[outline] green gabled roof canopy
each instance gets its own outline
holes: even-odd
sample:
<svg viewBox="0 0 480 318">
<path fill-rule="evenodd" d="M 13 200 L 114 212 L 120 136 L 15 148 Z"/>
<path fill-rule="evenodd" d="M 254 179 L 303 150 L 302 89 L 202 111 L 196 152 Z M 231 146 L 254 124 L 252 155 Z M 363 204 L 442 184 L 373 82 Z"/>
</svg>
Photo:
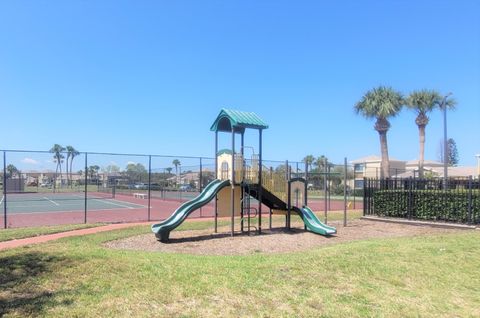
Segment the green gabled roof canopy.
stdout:
<svg viewBox="0 0 480 318">
<path fill-rule="evenodd" d="M 232 132 L 232 126 L 234 127 L 236 132 L 243 132 L 247 128 L 260 129 L 264 129 L 268 128 L 268 124 L 265 123 L 259 116 L 252 112 L 247 112 L 235 110 L 226 109 L 222 109 L 214 122 L 209 130 L 213 131 Z"/>
<path fill-rule="evenodd" d="M 221 149 L 223 150 L 219 150 L 217 153 L 217 156 L 219 156 L 223 154 L 230 154 L 231 156 L 232 152 L 230 149 Z"/>
</svg>

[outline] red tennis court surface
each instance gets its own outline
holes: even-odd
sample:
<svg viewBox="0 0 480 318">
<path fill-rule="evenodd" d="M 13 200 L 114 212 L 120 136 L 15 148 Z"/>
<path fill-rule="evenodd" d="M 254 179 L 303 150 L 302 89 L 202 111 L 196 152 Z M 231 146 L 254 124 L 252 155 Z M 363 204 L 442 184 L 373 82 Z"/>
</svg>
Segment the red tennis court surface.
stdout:
<svg viewBox="0 0 480 318">
<path fill-rule="evenodd" d="M 173 213 L 184 201 L 164 199 L 152 197 L 150 200 L 150 218 L 148 208 L 148 199 L 136 198 L 131 195 L 117 194 L 115 200 L 109 201 L 108 209 L 99 204 L 100 200 L 95 204 L 88 202 L 88 210 L 86 216 L 84 209 L 77 209 L 68 209 L 68 205 L 59 210 L 46 212 L 36 211 L 32 207 L 32 213 L 25 209 L 19 213 L 7 213 L 7 228 L 68 224 L 84 223 L 86 218 L 86 223 L 94 223 L 101 222 L 110 223 L 150 221 L 157 221 L 165 219 Z M 189 218 L 214 217 L 214 202 L 210 203 L 198 210 L 192 213 Z M 324 201 L 320 200 L 309 200 L 309 206 L 315 211 L 324 211 Z M 343 210 L 343 201 L 335 201 L 331 200 L 329 210 Z M 362 202 L 356 202 L 355 209 L 362 209 Z M 3 210 L 0 219 L 1 225 L 4 225 Z M 263 211 L 268 215 L 268 208 L 264 206 Z M 348 209 L 354 209 L 351 203 Z"/>
</svg>

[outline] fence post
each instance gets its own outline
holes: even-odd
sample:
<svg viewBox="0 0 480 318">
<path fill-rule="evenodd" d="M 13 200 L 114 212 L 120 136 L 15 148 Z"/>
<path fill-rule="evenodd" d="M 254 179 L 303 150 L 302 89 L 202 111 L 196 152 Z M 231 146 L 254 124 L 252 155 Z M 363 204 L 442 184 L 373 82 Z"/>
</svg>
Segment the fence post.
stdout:
<svg viewBox="0 0 480 318">
<path fill-rule="evenodd" d="M 7 199 L 6 180 L 6 151 L 3 151 L 3 203 L 4 225 L 4 229 L 8 228 L 7 227 Z"/>
<path fill-rule="evenodd" d="M 199 193 L 201 193 L 203 189 L 203 185 L 202 183 L 203 179 L 202 170 L 202 157 L 200 157 L 199 160 Z M 202 216 L 202 208 L 201 206 L 199 210 L 200 215 L 200 219 Z"/>
<path fill-rule="evenodd" d="M 88 154 L 89 153 L 85 152 L 85 167 L 84 171 L 85 177 L 84 193 L 85 191 L 84 200 L 84 223 L 87 223 L 87 200 L 88 196 L 87 191 L 88 191 L 87 187 L 88 181 Z"/>
<path fill-rule="evenodd" d="M 473 205 L 472 196 L 472 189 L 473 185 L 472 181 L 472 177 L 470 174 L 468 184 L 469 189 L 468 194 L 468 218 L 467 222 L 471 224 L 472 222 L 473 224 L 472 215 L 472 203 Z"/>
<path fill-rule="evenodd" d="M 148 216 L 147 218 L 149 222 L 151 218 L 151 157 L 153 156 L 149 155 L 149 162 L 148 179 Z"/>
<path fill-rule="evenodd" d="M 409 177 L 408 196 L 408 212 L 407 210 L 408 219 L 411 219 L 412 209 L 412 177 Z"/>
<path fill-rule="evenodd" d="M 366 214 L 366 210 L 367 206 L 366 201 L 366 194 L 367 184 L 367 180 L 365 176 L 363 179 L 363 216 L 367 215 Z"/>
<path fill-rule="evenodd" d="M 344 219 L 343 226 L 345 227 L 347 224 L 347 159 L 345 156 L 344 161 Z"/>
</svg>

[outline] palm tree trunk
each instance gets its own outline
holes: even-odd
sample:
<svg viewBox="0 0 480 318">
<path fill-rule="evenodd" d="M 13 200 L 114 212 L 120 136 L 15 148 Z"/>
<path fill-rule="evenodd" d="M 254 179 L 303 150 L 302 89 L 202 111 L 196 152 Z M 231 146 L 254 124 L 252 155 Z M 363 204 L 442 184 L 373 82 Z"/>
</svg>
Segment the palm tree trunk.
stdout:
<svg viewBox="0 0 480 318">
<path fill-rule="evenodd" d="M 67 183 L 67 187 L 68 189 L 69 181 L 69 171 L 68 173 L 69 169 L 68 171 L 69 165 L 68 167 L 69 162 L 69 158 L 67 155 L 66 164 L 66 169 L 65 167 L 66 171 Z"/>
<path fill-rule="evenodd" d="M 70 161 L 70 176 L 71 188 L 73 188 L 73 181 L 72 183 L 73 176 L 72 172 L 73 160 L 74 157 L 72 157 Z"/>
<path fill-rule="evenodd" d="M 386 178 L 390 177 L 390 173 L 389 158 L 388 152 L 387 135 L 387 131 L 379 131 L 379 133 L 381 148 L 381 178 Z"/>
<path fill-rule="evenodd" d="M 59 163 L 60 180 L 60 188 L 62 188 L 62 183 L 63 185 L 62 178 L 62 170 L 61 163 Z"/>
<path fill-rule="evenodd" d="M 420 125 L 418 126 L 419 130 L 419 159 L 418 163 L 419 173 L 419 178 L 424 178 L 424 159 L 425 139 L 425 127 L 424 125 Z"/>
<path fill-rule="evenodd" d="M 55 174 L 53 185 L 54 193 L 55 191 L 57 186 L 58 170 L 59 167 L 58 162 L 57 162 Z"/>
</svg>

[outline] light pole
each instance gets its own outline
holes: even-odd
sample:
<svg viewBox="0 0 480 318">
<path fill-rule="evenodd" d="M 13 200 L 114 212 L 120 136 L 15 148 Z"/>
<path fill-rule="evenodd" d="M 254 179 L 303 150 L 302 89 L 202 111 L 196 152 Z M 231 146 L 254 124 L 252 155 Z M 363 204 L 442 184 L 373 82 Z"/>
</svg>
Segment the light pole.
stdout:
<svg viewBox="0 0 480 318">
<path fill-rule="evenodd" d="M 444 187 L 445 191 L 447 189 L 448 175 L 448 147 L 447 142 L 448 144 L 447 137 L 447 108 L 446 101 L 449 96 L 453 94 L 450 91 L 443 99 L 440 105 L 440 108 L 443 109 L 443 116 L 444 140 Z"/>
</svg>

